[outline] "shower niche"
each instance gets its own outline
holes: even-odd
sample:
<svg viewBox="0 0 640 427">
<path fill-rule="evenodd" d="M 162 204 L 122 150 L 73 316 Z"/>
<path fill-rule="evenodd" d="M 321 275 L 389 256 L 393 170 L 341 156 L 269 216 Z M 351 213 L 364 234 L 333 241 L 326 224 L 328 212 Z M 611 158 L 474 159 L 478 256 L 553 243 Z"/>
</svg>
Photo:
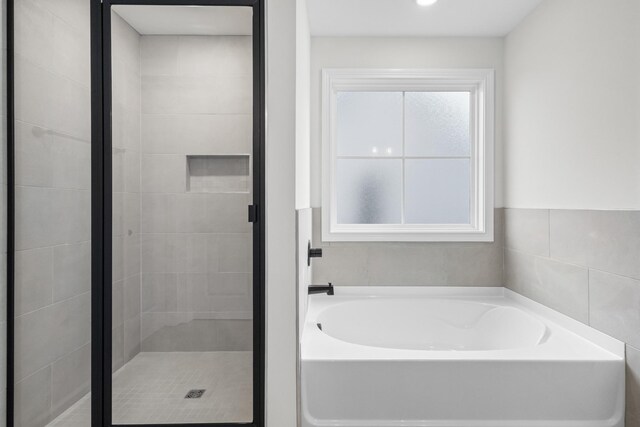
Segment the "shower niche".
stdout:
<svg viewBox="0 0 640 427">
<path fill-rule="evenodd" d="M 198 193 L 249 193 L 251 190 L 251 166 L 250 156 L 246 154 L 239 155 L 187 155 L 186 159 L 187 163 L 187 192 Z"/>
</svg>

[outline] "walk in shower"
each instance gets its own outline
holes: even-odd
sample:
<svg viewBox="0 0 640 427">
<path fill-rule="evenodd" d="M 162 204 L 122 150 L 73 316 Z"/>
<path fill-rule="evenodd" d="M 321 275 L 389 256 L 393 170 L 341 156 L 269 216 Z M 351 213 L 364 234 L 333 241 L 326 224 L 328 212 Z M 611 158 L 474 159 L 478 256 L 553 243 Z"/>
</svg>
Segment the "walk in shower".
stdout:
<svg viewBox="0 0 640 427">
<path fill-rule="evenodd" d="M 9 389 L 10 420 L 16 427 L 165 424 L 262 425 L 263 361 L 263 205 L 263 79 L 261 2 L 247 1 L 105 1 L 69 0 L 62 2 L 15 0 L 10 7 L 14 28 L 9 41 L 13 48 L 15 129 L 10 134 L 16 164 L 9 183 L 15 194 L 14 256 L 9 344 L 13 357 L 8 361 L 14 378 Z"/>
</svg>

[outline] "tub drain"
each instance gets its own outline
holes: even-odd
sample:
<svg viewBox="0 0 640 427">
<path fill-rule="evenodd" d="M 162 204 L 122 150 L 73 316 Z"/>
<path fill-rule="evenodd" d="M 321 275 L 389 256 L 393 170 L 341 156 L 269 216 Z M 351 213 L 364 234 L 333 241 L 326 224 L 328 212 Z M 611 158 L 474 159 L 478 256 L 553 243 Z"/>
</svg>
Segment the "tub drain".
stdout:
<svg viewBox="0 0 640 427">
<path fill-rule="evenodd" d="M 204 389 L 195 389 L 191 390 L 186 394 L 185 399 L 194 399 L 201 398 L 203 394 L 204 394 L 206 390 Z"/>
</svg>

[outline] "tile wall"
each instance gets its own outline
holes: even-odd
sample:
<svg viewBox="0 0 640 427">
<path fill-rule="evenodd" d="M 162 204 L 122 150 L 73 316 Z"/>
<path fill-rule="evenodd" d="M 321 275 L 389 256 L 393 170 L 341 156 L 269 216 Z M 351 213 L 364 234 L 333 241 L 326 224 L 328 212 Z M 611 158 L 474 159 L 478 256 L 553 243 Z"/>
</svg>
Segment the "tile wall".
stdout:
<svg viewBox="0 0 640 427">
<path fill-rule="evenodd" d="M 640 211 L 551 210 L 545 209 L 505 209 L 505 285 L 513 290 L 604 332 L 626 343 L 627 367 L 627 427 L 640 427 Z"/>
<path fill-rule="evenodd" d="M 296 210 L 296 226 L 297 248 L 297 278 L 298 288 L 297 292 L 298 296 L 298 338 L 300 338 L 306 314 L 308 290 L 308 286 L 312 284 L 312 266 L 308 264 L 308 245 L 312 240 L 313 221 L 312 216 L 313 212 L 312 208 L 304 208 Z M 316 258 L 311 261 L 315 265 L 319 258 Z"/>
<path fill-rule="evenodd" d="M 112 86 L 113 90 L 112 157 L 113 161 L 112 178 L 113 191 L 112 228 L 113 237 L 112 246 L 112 366 L 115 371 L 140 352 L 141 311 L 140 306 L 141 285 L 140 264 L 140 174 L 141 120 L 140 35 L 128 24 L 114 12 L 112 12 Z"/>
<path fill-rule="evenodd" d="M 297 244 L 296 248 L 297 268 L 297 338 L 297 364 L 296 368 L 297 372 L 297 404 L 298 423 L 300 423 L 301 406 L 300 361 L 300 354 L 301 350 L 300 345 L 307 308 L 308 294 L 308 287 L 312 282 L 312 268 L 308 263 L 307 255 L 308 253 L 308 244 L 312 240 L 313 226 L 312 216 L 313 212 L 312 208 L 302 208 L 296 210 L 296 236 Z"/>
<path fill-rule="evenodd" d="M 251 36 L 141 36 L 142 103 L 141 208 L 141 272 L 142 318 L 141 335 L 143 351 L 249 350 L 252 342 L 251 251 L 251 229 L 246 217 L 247 207 L 251 200 L 251 192 L 220 188 L 210 191 L 190 191 L 187 156 L 249 155 L 251 151 L 252 131 L 252 81 Z"/>
<path fill-rule="evenodd" d="M 503 240 L 503 209 L 495 209 L 495 228 L 494 243 L 450 243 L 430 242 L 426 243 L 354 242 L 321 242 L 321 208 L 313 208 L 313 246 L 323 248 L 323 257 L 313 261 L 313 284 L 323 284 L 331 281 L 334 285 L 425 286 L 502 286 Z"/>
<path fill-rule="evenodd" d="M 45 2 L 33 0 L 15 0 L 15 87 L 16 175 L 15 332 L 15 411 L 16 427 L 43 426 L 89 390 L 90 374 L 90 79 L 89 2 L 81 0 L 58 2 Z"/>
</svg>

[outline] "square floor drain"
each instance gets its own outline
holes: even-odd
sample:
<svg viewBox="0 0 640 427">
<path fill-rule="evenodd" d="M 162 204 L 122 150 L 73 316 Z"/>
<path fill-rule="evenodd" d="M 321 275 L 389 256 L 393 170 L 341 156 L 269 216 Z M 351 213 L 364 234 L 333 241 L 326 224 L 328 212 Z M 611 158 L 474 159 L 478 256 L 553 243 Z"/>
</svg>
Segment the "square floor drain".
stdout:
<svg viewBox="0 0 640 427">
<path fill-rule="evenodd" d="M 204 394 L 206 390 L 204 389 L 193 389 L 195 390 L 191 390 L 186 394 L 185 399 L 194 399 L 201 398 L 203 394 Z"/>
</svg>

